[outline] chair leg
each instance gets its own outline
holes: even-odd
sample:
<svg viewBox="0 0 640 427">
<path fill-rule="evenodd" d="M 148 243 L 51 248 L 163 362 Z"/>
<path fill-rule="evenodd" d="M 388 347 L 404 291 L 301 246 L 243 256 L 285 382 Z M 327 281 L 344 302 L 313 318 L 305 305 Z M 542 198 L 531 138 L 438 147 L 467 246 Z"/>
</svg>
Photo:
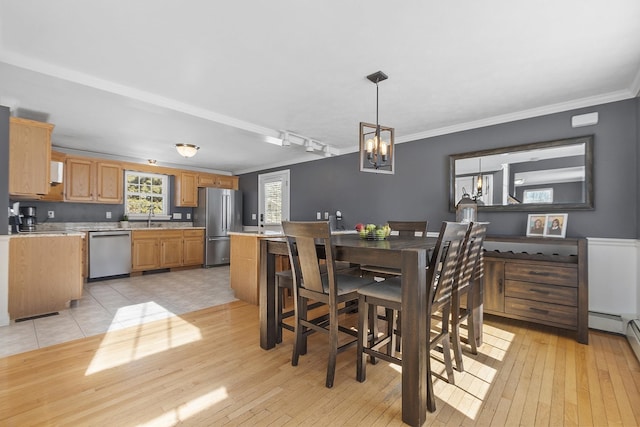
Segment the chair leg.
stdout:
<svg viewBox="0 0 640 427">
<path fill-rule="evenodd" d="M 368 347 L 372 347 L 379 334 L 378 324 L 378 320 L 377 305 L 367 303 L 367 307 L 368 317 L 368 328 L 364 330 L 366 331 L 369 338 Z M 375 365 L 379 361 L 373 356 L 369 354 L 369 362 Z"/>
<path fill-rule="evenodd" d="M 332 388 L 334 382 L 338 344 L 338 308 L 337 307 L 330 309 L 329 320 L 329 338 L 330 350 L 328 364 L 327 368 L 326 385 L 327 388 Z"/>
<path fill-rule="evenodd" d="M 443 350 L 443 358 L 447 374 L 448 382 L 453 385 L 455 382 L 451 355 L 450 340 L 449 327 L 450 305 L 444 305 L 442 312 L 443 317 L 442 320 L 442 331 L 443 337 L 441 341 Z"/>
<path fill-rule="evenodd" d="M 460 331 L 460 311 L 459 300 L 452 303 L 451 322 L 451 342 L 453 347 L 456 369 L 460 372 L 464 372 L 464 368 L 463 364 Z"/>
<path fill-rule="evenodd" d="M 277 299 L 277 306 L 276 310 L 277 322 L 277 332 L 276 343 L 282 343 L 282 320 L 283 322 L 282 314 L 284 307 L 284 292 L 283 288 L 278 287 L 277 290 L 278 294 Z"/>
<path fill-rule="evenodd" d="M 306 354 L 306 327 L 302 326 L 300 322 L 301 319 L 307 320 L 307 302 L 305 298 L 301 298 L 299 297 L 296 302 L 295 313 L 295 334 L 293 346 L 292 362 L 292 366 L 297 366 L 300 355 Z"/>
<path fill-rule="evenodd" d="M 359 296 L 358 313 L 358 331 L 357 356 L 357 368 L 356 377 L 357 381 L 362 382 L 366 381 L 366 355 L 364 352 L 364 347 L 370 345 L 368 344 L 369 338 L 369 329 L 368 320 L 371 316 L 364 294 Z"/>
</svg>

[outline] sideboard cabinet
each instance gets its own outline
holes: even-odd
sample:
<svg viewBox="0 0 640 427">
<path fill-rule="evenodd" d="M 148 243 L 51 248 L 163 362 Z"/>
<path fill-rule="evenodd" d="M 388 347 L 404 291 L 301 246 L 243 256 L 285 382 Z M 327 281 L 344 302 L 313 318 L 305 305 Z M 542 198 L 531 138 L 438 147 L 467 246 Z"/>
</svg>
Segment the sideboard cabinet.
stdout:
<svg viewBox="0 0 640 427">
<path fill-rule="evenodd" d="M 586 239 L 562 239 L 488 236 L 484 244 L 483 309 L 485 313 L 568 329 L 576 332 L 578 342 L 588 345 L 588 283 L 587 244 Z"/>
</svg>

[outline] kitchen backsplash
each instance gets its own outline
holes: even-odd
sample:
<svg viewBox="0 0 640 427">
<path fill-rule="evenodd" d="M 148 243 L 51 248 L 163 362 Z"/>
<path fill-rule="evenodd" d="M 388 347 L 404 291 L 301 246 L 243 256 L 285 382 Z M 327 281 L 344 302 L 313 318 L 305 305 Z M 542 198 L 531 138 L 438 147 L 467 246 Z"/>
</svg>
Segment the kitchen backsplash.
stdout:
<svg viewBox="0 0 640 427">
<path fill-rule="evenodd" d="M 37 231 L 50 231 L 73 230 L 99 230 L 120 228 L 119 222 L 112 222 L 67 222 L 45 223 L 37 225 Z M 194 223 L 190 222 L 164 221 L 154 221 L 151 228 L 179 228 L 192 227 Z M 127 228 L 133 229 L 144 228 L 148 228 L 147 221 L 129 221 Z"/>
</svg>

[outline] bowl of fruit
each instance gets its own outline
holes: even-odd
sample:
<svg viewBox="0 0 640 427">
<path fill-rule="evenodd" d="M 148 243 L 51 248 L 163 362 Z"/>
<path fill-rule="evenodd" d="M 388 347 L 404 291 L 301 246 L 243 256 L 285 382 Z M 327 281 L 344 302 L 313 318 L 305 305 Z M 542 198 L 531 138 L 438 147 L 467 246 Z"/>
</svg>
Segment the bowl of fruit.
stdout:
<svg viewBox="0 0 640 427">
<path fill-rule="evenodd" d="M 359 223 L 355 227 L 361 239 L 372 240 L 385 240 L 389 235 L 391 230 L 389 224 L 381 225 L 370 224 L 366 224 Z"/>
</svg>

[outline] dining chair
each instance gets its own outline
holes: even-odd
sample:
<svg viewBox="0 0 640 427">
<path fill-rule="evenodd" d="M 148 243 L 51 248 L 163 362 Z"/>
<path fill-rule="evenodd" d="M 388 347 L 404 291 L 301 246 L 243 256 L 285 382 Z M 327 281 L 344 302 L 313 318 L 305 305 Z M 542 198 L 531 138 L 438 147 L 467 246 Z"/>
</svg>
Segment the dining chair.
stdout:
<svg viewBox="0 0 640 427">
<path fill-rule="evenodd" d="M 428 221 L 395 221 L 391 220 L 386 222 L 390 227 L 392 232 L 397 232 L 399 237 L 426 237 L 428 225 Z M 385 278 L 396 277 L 401 275 L 400 269 L 396 268 L 367 265 L 362 265 L 360 267 L 363 277 L 374 277 Z M 395 338 L 400 336 L 401 322 L 401 318 L 399 312 L 387 309 L 384 314 L 379 316 L 380 319 L 385 321 L 392 316 L 391 322 L 386 323 L 389 327 L 393 327 L 393 340 L 396 351 L 400 351 L 400 340 Z"/>
<path fill-rule="evenodd" d="M 276 312 L 277 322 L 277 335 L 276 342 L 281 344 L 283 335 L 282 333 L 284 329 L 294 332 L 296 328 L 291 324 L 284 321 L 294 316 L 294 308 L 287 308 L 287 293 L 293 296 L 293 273 L 291 269 L 286 269 L 275 273 L 276 285 L 278 291 Z M 352 266 L 348 263 L 344 262 L 336 262 L 336 271 L 343 274 L 358 275 L 358 266 Z M 311 310 L 322 306 L 325 303 L 319 302 L 315 302 L 308 305 L 307 309 Z M 321 274 L 326 274 L 326 264 L 320 264 Z"/>
<path fill-rule="evenodd" d="M 292 357 L 292 365 L 297 366 L 300 355 L 306 353 L 307 338 L 311 333 L 322 332 L 329 335 L 329 355 L 326 379 L 326 387 L 331 388 L 334 382 L 337 354 L 356 344 L 358 332 L 339 324 L 339 314 L 353 310 L 358 305 L 348 306 L 348 302 L 357 301 L 357 289 L 375 282 L 355 275 L 339 273 L 336 268 L 329 222 L 302 222 L 284 221 L 282 224 L 286 239 L 293 274 L 294 310 L 294 324 L 295 334 Z M 311 318 L 309 311 L 309 300 L 326 303 L 328 312 Z M 339 332 L 353 336 L 352 340 L 338 345 Z M 320 267 L 323 258 L 325 267 Z"/>
<path fill-rule="evenodd" d="M 453 283 L 459 268 L 459 262 L 462 247 L 469 225 L 465 223 L 443 222 L 437 241 L 429 260 L 427 271 L 428 300 L 426 305 L 430 336 L 428 343 L 430 352 L 441 345 L 448 382 L 454 384 L 455 380 L 452 367 L 448 318 L 451 306 L 451 295 Z M 387 326 L 387 333 L 381 336 L 370 333 L 370 320 L 367 314 L 373 307 L 374 311 L 380 306 L 401 312 L 402 308 L 401 289 L 401 278 L 393 278 L 358 289 L 359 305 L 357 363 L 356 379 L 362 383 L 366 378 L 366 359 L 367 355 L 396 364 L 402 365 L 401 355 L 396 354 L 392 345 L 392 327 Z M 427 404 L 432 413 L 435 409 L 435 399 L 433 399 L 433 385 L 430 356 L 427 360 L 427 385 L 431 399 Z M 442 318 L 448 321 L 439 321 L 432 315 L 438 311 L 442 311 Z M 381 351 L 385 346 L 387 351 Z"/>
<path fill-rule="evenodd" d="M 489 222 L 474 222 L 470 226 L 462 248 L 463 258 L 462 265 L 454 281 L 452 290 L 451 319 L 451 341 L 453 346 L 456 369 L 460 372 L 464 372 L 460 331 L 460 327 L 463 321 L 467 319 L 467 342 L 473 355 L 477 354 L 477 345 L 474 320 L 475 310 L 477 310 L 478 302 L 474 300 L 474 285 L 482 277 L 483 273 L 481 258 L 481 253 Z M 462 304 L 464 298 L 464 307 Z"/>
</svg>

